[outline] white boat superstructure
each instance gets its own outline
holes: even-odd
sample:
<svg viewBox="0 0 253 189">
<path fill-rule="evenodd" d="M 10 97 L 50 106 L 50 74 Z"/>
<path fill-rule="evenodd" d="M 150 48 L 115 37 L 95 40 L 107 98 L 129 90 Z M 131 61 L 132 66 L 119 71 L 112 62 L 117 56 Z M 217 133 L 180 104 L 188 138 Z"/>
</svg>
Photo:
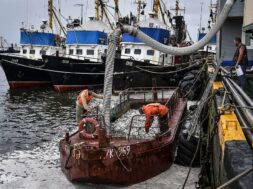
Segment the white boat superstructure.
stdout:
<svg viewBox="0 0 253 189">
<path fill-rule="evenodd" d="M 121 57 L 123 59 L 127 59 L 131 57 L 132 58 L 138 61 L 142 61 L 147 62 L 154 64 L 161 64 L 165 62 L 168 64 L 172 64 L 172 56 L 167 55 L 148 46 L 147 45 L 136 38 L 131 36 L 127 34 L 123 34 L 121 46 L 122 46 Z M 153 13 L 150 13 L 148 18 L 140 22 L 138 25 L 140 28 L 140 30 L 148 35 L 152 38 L 160 42 L 160 43 L 167 44 L 169 43 L 170 31 L 168 27 L 164 23 L 160 21 L 158 17 L 155 17 Z"/>
<path fill-rule="evenodd" d="M 69 28 L 67 32 L 66 43 L 66 57 L 74 59 L 86 60 L 89 59 L 89 61 L 94 62 L 101 62 L 102 60 L 102 56 L 106 54 L 107 44 L 107 34 L 111 31 L 107 24 L 100 20 L 96 20 L 95 18 L 90 18 L 90 20 L 82 25 L 80 25 L 76 27 Z"/>
<path fill-rule="evenodd" d="M 34 59 L 39 60 L 37 59 L 42 59 L 42 55 L 56 55 L 57 51 L 60 53 L 62 52 L 62 47 L 60 46 L 62 38 L 58 35 L 53 33 L 51 28 L 49 26 L 47 21 L 43 21 L 43 22 L 39 29 L 34 29 L 34 27 L 28 28 L 22 27 L 20 30 L 20 56 L 25 57 L 30 59 Z"/>
</svg>

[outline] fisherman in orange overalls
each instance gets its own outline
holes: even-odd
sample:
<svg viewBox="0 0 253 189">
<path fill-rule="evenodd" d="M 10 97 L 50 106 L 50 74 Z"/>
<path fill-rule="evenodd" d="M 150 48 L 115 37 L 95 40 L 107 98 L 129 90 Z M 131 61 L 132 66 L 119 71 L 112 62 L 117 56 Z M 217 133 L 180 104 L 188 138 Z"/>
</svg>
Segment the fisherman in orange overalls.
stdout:
<svg viewBox="0 0 253 189">
<path fill-rule="evenodd" d="M 79 124 L 82 119 L 84 113 L 85 113 L 90 110 L 88 106 L 88 105 L 93 97 L 96 98 L 103 99 L 103 96 L 99 95 L 94 92 L 87 89 L 86 89 L 82 91 L 81 91 L 77 98 L 76 103 L 76 120 L 78 124 Z"/>
<path fill-rule="evenodd" d="M 144 113 L 146 118 L 145 125 L 145 129 L 146 133 L 148 133 L 153 121 L 154 117 L 154 116 L 158 116 L 158 119 L 160 128 L 160 132 L 163 133 L 167 131 L 169 129 L 168 124 L 168 114 L 169 110 L 168 107 L 159 103 L 153 103 L 149 104 L 141 107 L 143 108 L 140 109 L 140 113 Z"/>
</svg>

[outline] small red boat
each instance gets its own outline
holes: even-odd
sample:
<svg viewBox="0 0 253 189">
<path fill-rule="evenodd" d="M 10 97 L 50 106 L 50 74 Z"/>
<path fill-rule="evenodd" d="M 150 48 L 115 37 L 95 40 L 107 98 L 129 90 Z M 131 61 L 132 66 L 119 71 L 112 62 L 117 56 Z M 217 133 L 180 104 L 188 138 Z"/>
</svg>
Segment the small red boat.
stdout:
<svg viewBox="0 0 253 189">
<path fill-rule="evenodd" d="M 187 100 L 180 97 L 177 89 L 166 98 L 164 91 L 164 89 L 157 89 L 150 100 L 147 95 L 141 95 L 142 99 L 131 98 L 131 90 L 129 90 L 120 97 L 120 104 L 111 111 L 114 113 L 113 120 L 114 120 L 130 109 L 139 107 L 144 104 L 155 102 L 166 103 L 170 108 L 168 124 L 170 129 L 165 133 L 161 134 L 159 133 L 150 139 L 140 139 L 131 136 L 132 128 L 132 124 L 130 125 L 128 135 L 127 137 L 114 137 L 107 134 L 106 129 L 101 121 L 99 126 L 95 120 L 89 118 L 86 120 L 94 120 L 97 127 L 95 134 L 88 134 L 89 136 L 83 137 L 82 131 L 78 131 L 72 134 L 73 135 L 66 134 L 65 138 L 61 140 L 59 145 L 62 170 L 70 181 L 80 181 L 92 183 L 106 183 L 130 185 L 144 181 L 161 173 L 169 168 L 173 162 L 176 144 L 176 140 L 180 129 L 180 124 L 186 110 L 187 104 Z M 137 117 L 133 116 L 131 122 Z M 139 126 L 144 129 L 144 125 Z M 163 96 L 160 98 L 156 98 L 159 96 Z"/>
</svg>

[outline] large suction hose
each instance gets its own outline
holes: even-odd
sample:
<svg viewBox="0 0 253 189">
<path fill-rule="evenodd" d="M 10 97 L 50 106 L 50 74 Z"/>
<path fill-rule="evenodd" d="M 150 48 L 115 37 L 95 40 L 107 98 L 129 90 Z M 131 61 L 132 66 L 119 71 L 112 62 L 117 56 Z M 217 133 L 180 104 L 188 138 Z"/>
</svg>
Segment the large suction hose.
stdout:
<svg viewBox="0 0 253 189">
<path fill-rule="evenodd" d="M 236 0 L 227 0 L 222 11 L 219 16 L 216 23 L 204 38 L 203 38 L 198 42 L 188 47 L 184 47 L 180 48 L 170 47 L 166 45 L 164 45 L 151 38 L 145 34 L 143 32 L 132 26 L 123 26 L 123 31 L 128 33 L 136 37 L 149 46 L 164 53 L 174 55 L 184 55 L 191 54 L 197 51 L 209 43 L 213 36 L 217 35 L 216 34 L 220 29 L 224 23 L 226 19 Z"/>
<path fill-rule="evenodd" d="M 103 110 L 104 120 L 107 127 L 110 127 L 110 114 L 111 104 L 112 86 L 113 78 L 114 66 L 116 50 L 117 46 L 120 41 L 120 36 L 122 33 L 120 29 L 116 29 L 109 37 L 109 42 L 107 54 L 106 65 L 105 73 L 103 94 L 103 98 L 104 112 Z"/>
<path fill-rule="evenodd" d="M 104 84 L 104 109 L 103 113 L 104 115 L 105 123 L 110 129 L 110 116 L 112 88 L 112 83 L 114 67 L 115 51 L 121 34 L 125 32 L 129 33 L 131 35 L 136 37 L 151 47 L 164 53 L 174 55 L 185 55 L 193 53 L 200 49 L 207 44 L 208 44 L 212 37 L 215 36 L 218 31 L 224 23 L 228 15 L 236 0 L 227 0 L 222 11 L 219 16 L 215 25 L 204 38 L 192 46 L 179 48 L 166 46 L 156 41 L 140 31 L 136 27 L 125 25 L 115 30 L 110 37 L 108 48 L 106 63 L 105 77 Z"/>
</svg>

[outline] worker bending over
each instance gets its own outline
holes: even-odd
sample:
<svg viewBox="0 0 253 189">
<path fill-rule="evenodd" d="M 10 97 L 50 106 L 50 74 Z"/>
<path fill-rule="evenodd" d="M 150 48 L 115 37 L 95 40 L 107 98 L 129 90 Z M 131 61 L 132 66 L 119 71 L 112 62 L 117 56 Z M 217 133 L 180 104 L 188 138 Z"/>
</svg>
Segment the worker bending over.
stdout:
<svg viewBox="0 0 253 189">
<path fill-rule="evenodd" d="M 94 92 L 87 89 L 82 91 L 81 91 L 77 98 L 76 103 L 76 120 L 78 124 L 80 124 L 78 123 L 82 120 L 84 113 L 87 113 L 85 112 L 90 111 L 90 109 L 88 105 L 90 102 L 92 98 L 104 99 L 103 98 L 102 96 L 97 94 Z"/>
<path fill-rule="evenodd" d="M 154 116 L 158 116 L 158 119 L 160 128 L 160 132 L 163 133 L 167 131 L 169 129 L 168 124 L 168 114 L 169 110 L 167 106 L 163 105 L 162 105 L 159 103 L 153 103 L 149 104 L 141 107 L 143 108 L 140 109 L 140 113 L 144 113 L 146 118 L 145 125 L 145 129 L 146 133 L 148 133 L 153 121 L 154 117 Z"/>
</svg>

